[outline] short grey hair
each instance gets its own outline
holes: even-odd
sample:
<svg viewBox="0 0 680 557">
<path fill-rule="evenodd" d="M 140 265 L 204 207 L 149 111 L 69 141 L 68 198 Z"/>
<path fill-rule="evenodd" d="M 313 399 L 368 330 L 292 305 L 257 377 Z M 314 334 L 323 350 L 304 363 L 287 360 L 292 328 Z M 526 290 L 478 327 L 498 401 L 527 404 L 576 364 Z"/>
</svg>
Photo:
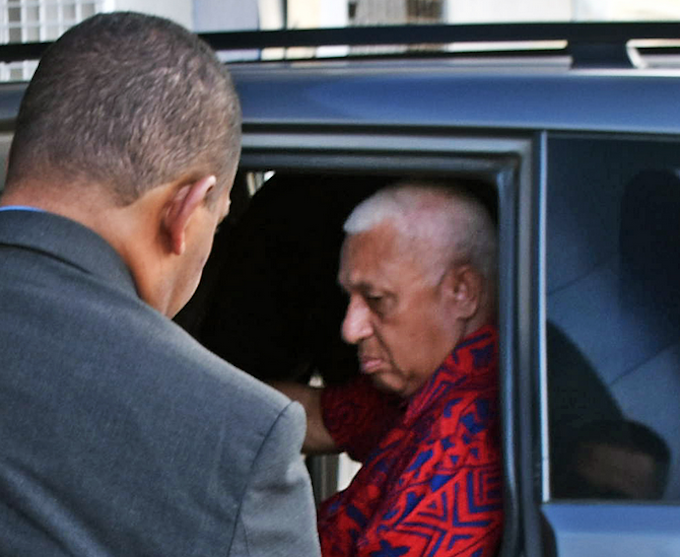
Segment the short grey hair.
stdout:
<svg viewBox="0 0 680 557">
<path fill-rule="evenodd" d="M 413 244 L 414 257 L 422 261 L 431 280 L 437 281 L 445 271 L 455 264 L 468 263 L 483 275 L 488 288 L 494 289 L 497 273 L 497 236 L 496 227 L 488 211 L 482 202 L 456 182 L 446 183 L 442 182 L 402 181 L 380 190 L 359 204 L 352 212 L 344 224 L 345 234 L 353 235 L 368 231 L 384 223 L 394 226 L 402 239 Z M 427 253 L 421 252 L 423 241 L 428 246 Z"/>
</svg>

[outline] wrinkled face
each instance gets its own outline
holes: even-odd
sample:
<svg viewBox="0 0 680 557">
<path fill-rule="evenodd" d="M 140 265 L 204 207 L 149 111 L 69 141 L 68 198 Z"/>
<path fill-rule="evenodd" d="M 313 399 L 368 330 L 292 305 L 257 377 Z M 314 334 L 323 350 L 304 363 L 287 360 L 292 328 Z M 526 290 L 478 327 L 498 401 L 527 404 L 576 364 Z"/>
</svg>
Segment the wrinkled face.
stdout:
<svg viewBox="0 0 680 557">
<path fill-rule="evenodd" d="M 213 207 L 201 206 L 192 217 L 186 232 L 186 248 L 179 277 L 175 285 L 171 308 L 168 314 L 171 318 L 182 309 L 193 295 L 197 288 L 205 265 L 212 248 L 214 237 L 218 226 L 229 212 L 231 187 L 222 192 Z"/>
<path fill-rule="evenodd" d="M 443 277 L 426 277 L 424 268 L 413 248 L 400 243 L 396 230 L 389 223 L 383 223 L 371 230 L 347 237 L 342 250 L 339 275 L 339 282 L 349 296 L 349 302 L 342 328 L 343 337 L 347 342 L 356 344 L 362 372 L 370 375 L 377 388 L 406 397 L 411 395 L 428 380 L 462 336 L 463 326 L 457 318 L 454 298 L 443 285 Z"/>
</svg>

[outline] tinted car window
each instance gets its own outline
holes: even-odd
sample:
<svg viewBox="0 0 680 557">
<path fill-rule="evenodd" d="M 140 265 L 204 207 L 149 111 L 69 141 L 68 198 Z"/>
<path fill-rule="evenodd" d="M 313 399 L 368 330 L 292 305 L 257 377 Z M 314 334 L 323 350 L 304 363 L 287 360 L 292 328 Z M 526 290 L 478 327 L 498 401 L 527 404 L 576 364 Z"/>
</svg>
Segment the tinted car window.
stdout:
<svg viewBox="0 0 680 557">
<path fill-rule="evenodd" d="M 547 208 L 547 348 L 551 481 L 553 498 L 622 498 L 655 499 L 680 497 L 680 478 L 678 461 L 680 418 L 680 270 L 680 189 L 678 143 L 604 138 L 582 139 L 563 137 L 550 141 Z"/>
</svg>

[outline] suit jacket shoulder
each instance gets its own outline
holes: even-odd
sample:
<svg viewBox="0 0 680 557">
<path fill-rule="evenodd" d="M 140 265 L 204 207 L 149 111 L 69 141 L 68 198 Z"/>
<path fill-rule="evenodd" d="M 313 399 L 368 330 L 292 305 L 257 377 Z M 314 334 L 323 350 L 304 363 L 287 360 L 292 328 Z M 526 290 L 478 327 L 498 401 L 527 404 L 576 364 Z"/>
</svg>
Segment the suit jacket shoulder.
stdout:
<svg viewBox="0 0 680 557">
<path fill-rule="evenodd" d="M 0 214 L 0 402 L 4 463 L 0 468 L 0 554 L 7 555 L 243 555 L 314 555 L 318 553 L 310 483 L 299 454 L 305 427 L 304 413 L 297 404 L 210 353 L 172 322 L 138 299 L 131 275 L 113 249 L 103 239 L 78 224 L 54 215 L 14 211 Z M 289 552 L 275 540 L 288 542 L 296 552 Z M 262 549 L 274 543 L 275 550 Z"/>
</svg>

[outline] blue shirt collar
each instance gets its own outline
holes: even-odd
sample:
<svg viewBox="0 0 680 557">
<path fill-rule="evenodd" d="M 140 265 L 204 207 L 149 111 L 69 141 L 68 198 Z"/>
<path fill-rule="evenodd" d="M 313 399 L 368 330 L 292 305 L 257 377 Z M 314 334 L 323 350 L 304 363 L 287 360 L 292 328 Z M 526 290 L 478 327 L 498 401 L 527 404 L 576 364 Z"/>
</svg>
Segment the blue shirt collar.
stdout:
<svg viewBox="0 0 680 557">
<path fill-rule="evenodd" d="M 24 211 L 43 212 L 45 212 L 41 209 L 29 206 L 17 205 L 12 205 L 8 206 L 0 207 L 0 211 L 20 210 Z"/>
</svg>

